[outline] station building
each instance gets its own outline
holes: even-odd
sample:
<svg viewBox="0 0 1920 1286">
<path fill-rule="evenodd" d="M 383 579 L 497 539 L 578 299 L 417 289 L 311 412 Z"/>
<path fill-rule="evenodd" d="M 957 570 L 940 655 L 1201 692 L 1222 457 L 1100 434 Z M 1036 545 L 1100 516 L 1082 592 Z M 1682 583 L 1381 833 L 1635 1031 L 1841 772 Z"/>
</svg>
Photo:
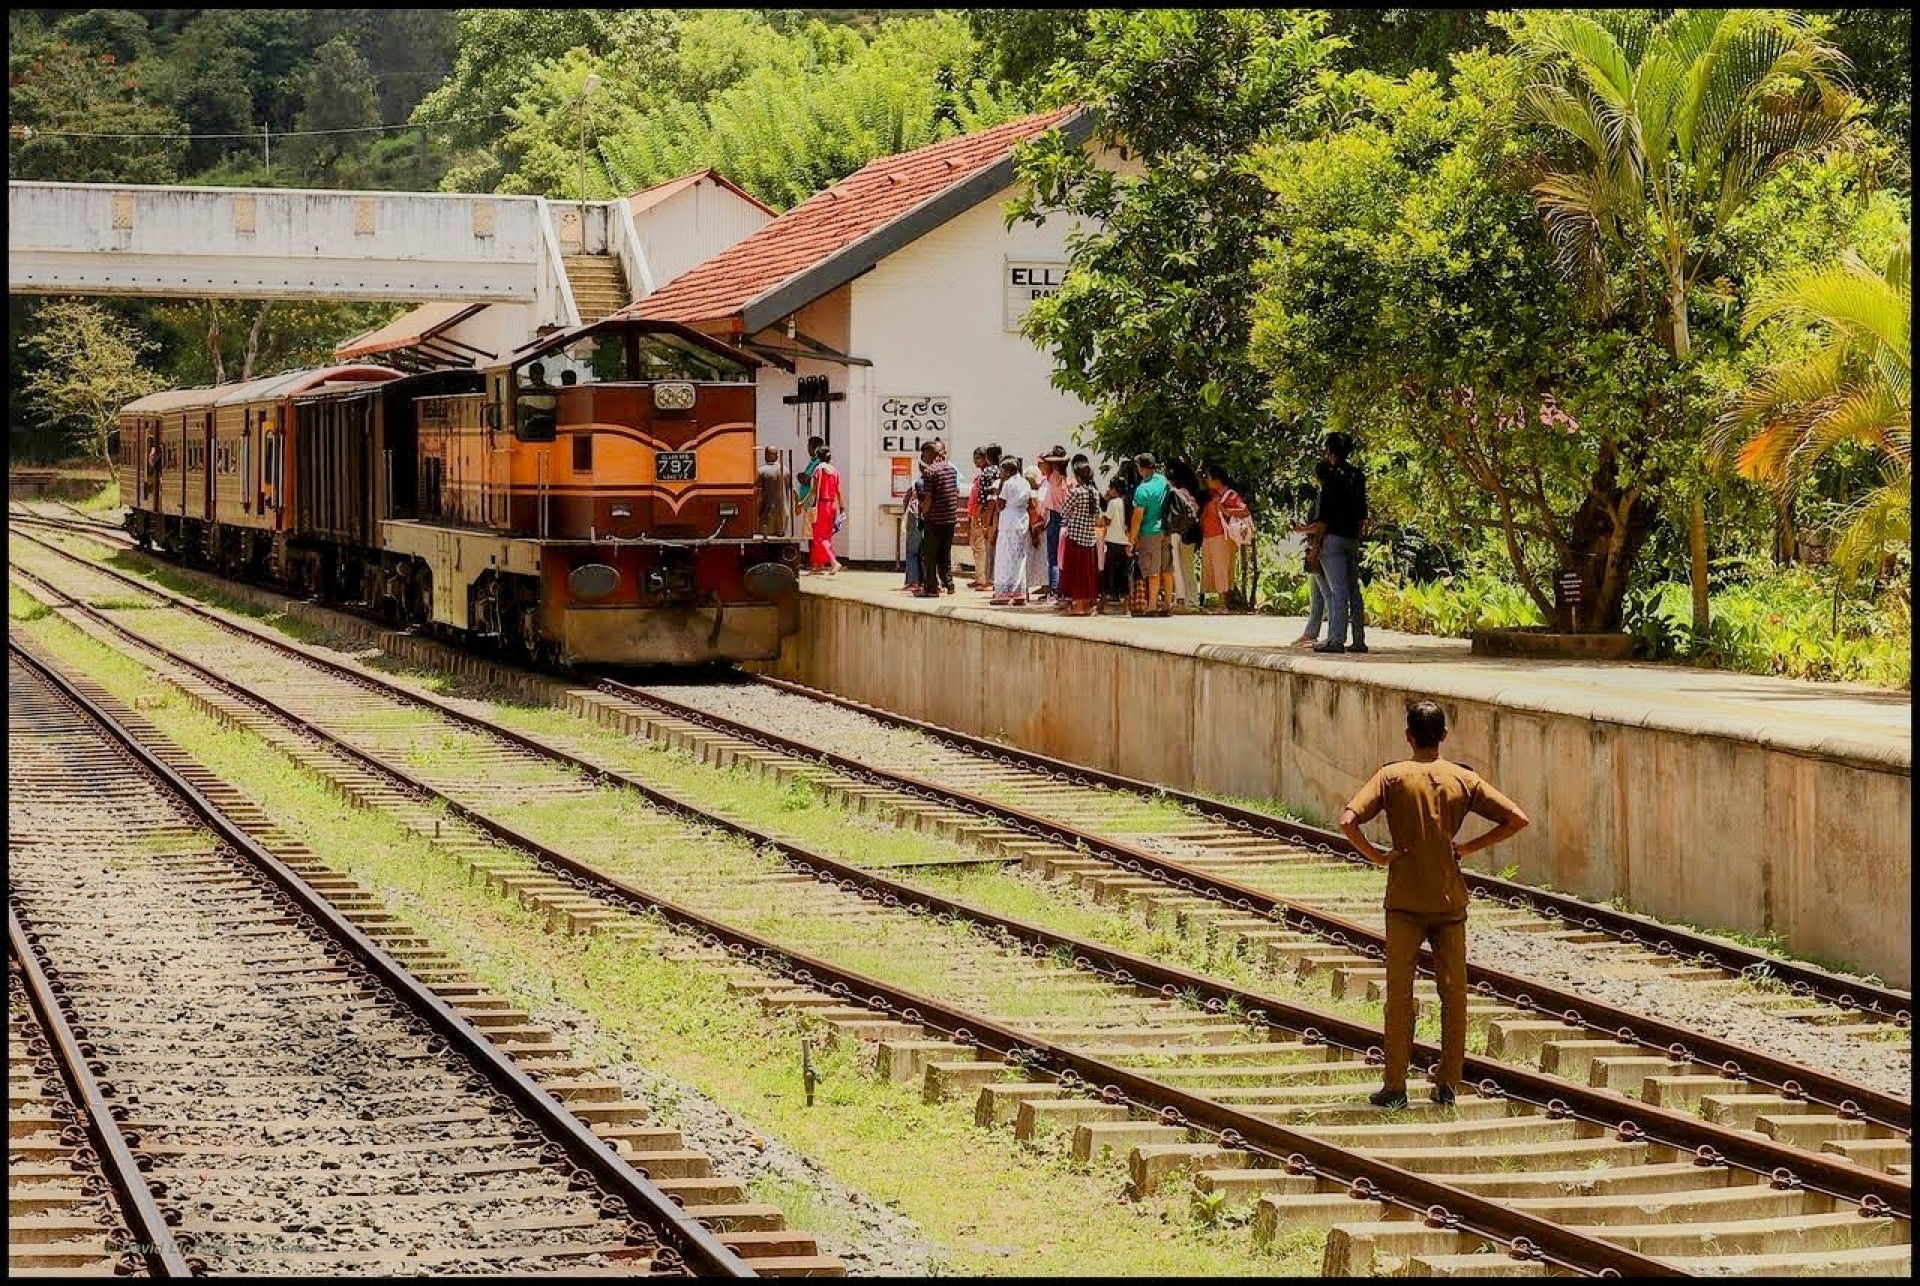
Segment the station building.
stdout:
<svg viewBox="0 0 1920 1286">
<path fill-rule="evenodd" d="M 1073 430 L 1091 416 L 1090 407 L 1051 386 L 1052 357 L 1018 332 L 1031 300 L 1057 286 L 1065 270 L 1068 221 L 1007 226 L 1003 206 L 1017 191 L 1012 151 L 1019 144 L 1053 128 L 1088 147 L 1092 120 L 1077 108 L 1032 116 L 875 161 L 788 211 L 635 304 L 629 314 L 685 323 L 736 345 L 771 363 L 758 374 L 761 442 L 789 450 L 797 468 L 811 434 L 827 439 L 846 486 L 848 520 L 835 547 L 844 559 L 893 560 L 901 551 L 901 503 L 921 441 L 945 438 L 964 480 L 971 477 L 971 452 L 992 441 L 1030 461 L 1054 444 L 1073 445 Z"/>
</svg>

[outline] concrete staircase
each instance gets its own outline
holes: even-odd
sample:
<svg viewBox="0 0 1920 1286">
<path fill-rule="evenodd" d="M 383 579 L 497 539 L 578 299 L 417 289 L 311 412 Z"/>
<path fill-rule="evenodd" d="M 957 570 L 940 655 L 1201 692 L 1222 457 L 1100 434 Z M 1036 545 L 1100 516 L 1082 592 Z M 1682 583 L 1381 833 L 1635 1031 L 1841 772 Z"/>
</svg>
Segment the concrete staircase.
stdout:
<svg viewBox="0 0 1920 1286">
<path fill-rule="evenodd" d="M 617 257 L 610 255 L 589 255 L 564 256 L 562 260 L 583 325 L 600 320 L 633 302 Z"/>
</svg>

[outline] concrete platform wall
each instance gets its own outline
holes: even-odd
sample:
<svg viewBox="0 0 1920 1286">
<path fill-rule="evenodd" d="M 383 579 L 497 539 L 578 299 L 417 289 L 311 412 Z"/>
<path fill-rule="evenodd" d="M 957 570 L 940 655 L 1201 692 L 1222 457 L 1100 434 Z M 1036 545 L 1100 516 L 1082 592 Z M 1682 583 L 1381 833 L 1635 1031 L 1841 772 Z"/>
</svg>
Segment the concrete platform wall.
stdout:
<svg viewBox="0 0 1920 1286">
<path fill-rule="evenodd" d="M 1635 910 L 1719 930 L 1783 934 L 1793 952 L 1910 986 L 1910 774 L 1894 765 L 1789 751 L 1720 736 L 1504 708 L 1490 702 L 1447 698 L 1451 757 L 1479 768 L 1529 810 L 1535 825 L 1481 860 L 1492 869 L 1517 862 L 1522 880 L 1597 899 L 1624 896 Z M 1194 653 L 1143 648 L 811 594 L 803 597 L 801 630 L 771 673 L 978 735 L 1145 779 L 1255 799 L 1279 799 L 1323 822 L 1333 818 L 1358 784 L 1381 763 L 1404 755 L 1404 704 L 1422 692 L 1289 670 L 1269 652 L 1211 645 Z"/>
</svg>

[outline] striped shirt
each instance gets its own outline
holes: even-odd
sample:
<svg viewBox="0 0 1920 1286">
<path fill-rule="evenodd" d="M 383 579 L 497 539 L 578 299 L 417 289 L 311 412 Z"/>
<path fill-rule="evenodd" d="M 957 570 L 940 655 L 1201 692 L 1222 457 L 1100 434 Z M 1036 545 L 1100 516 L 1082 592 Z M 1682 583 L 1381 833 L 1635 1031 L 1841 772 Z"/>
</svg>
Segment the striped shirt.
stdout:
<svg viewBox="0 0 1920 1286">
<path fill-rule="evenodd" d="M 1066 498 L 1064 508 L 1064 526 L 1067 537 L 1075 543 L 1090 548 L 1096 544 L 1097 536 L 1096 520 L 1100 511 L 1099 497 L 1095 488 L 1088 484 L 1078 484 L 1073 486 Z"/>
<path fill-rule="evenodd" d="M 957 523 L 960 509 L 960 499 L 957 472 L 951 461 L 941 460 L 925 468 L 922 475 L 927 488 L 923 511 L 924 520 L 929 524 L 942 525 Z"/>
</svg>

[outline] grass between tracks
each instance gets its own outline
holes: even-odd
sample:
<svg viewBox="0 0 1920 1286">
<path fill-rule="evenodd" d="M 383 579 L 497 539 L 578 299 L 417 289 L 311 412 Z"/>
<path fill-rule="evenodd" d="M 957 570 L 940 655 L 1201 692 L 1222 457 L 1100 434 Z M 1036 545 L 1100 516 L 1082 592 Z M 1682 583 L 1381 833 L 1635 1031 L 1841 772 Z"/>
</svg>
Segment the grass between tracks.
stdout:
<svg viewBox="0 0 1920 1286">
<path fill-rule="evenodd" d="M 548 935 L 537 918 L 470 881 L 457 858 L 380 816 L 346 806 L 317 779 L 255 737 L 208 720 L 139 665 L 54 619 L 10 586 L 9 609 L 13 622 L 130 703 L 224 779 L 271 805 L 277 822 L 327 861 L 378 890 L 403 920 L 521 1005 L 547 1014 L 557 1007 L 587 1018 L 600 1035 L 589 1057 L 627 1059 L 678 1078 L 821 1163 L 841 1182 L 910 1216 L 943 1250 L 943 1271 L 999 1275 L 1168 1275 L 1305 1274 L 1318 1270 L 1320 1238 L 1312 1235 L 1258 1252 L 1243 1229 L 1176 1196 L 1145 1202 L 1122 1201 L 1117 1168 L 1083 1169 L 972 1126 L 970 1104 L 925 1105 L 916 1087 L 877 1083 L 861 1072 L 848 1049 L 826 1052 L 816 1106 L 805 1107 L 799 1073 L 799 1027 L 727 992 L 717 971 L 664 958 L 653 943 Z M 787 1208 L 798 1227 L 848 1221 L 801 1184 L 779 1179 L 759 1186 L 755 1195 Z"/>
</svg>

